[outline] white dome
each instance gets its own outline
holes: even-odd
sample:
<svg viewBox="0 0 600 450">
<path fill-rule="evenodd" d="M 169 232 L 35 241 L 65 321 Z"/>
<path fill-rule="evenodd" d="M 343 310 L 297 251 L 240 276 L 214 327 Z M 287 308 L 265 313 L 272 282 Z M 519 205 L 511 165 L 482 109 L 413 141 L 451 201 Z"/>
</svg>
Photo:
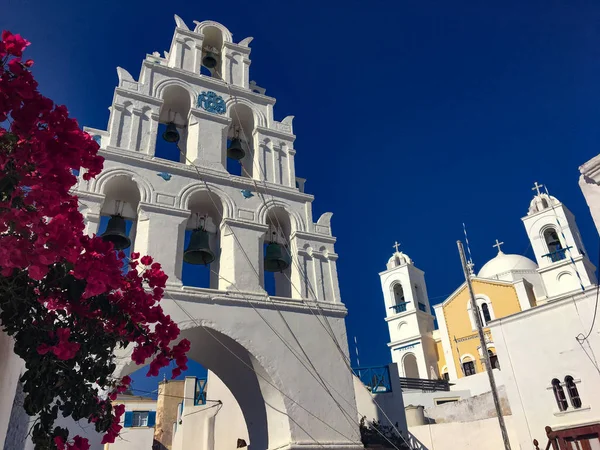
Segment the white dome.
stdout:
<svg viewBox="0 0 600 450">
<path fill-rule="evenodd" d="M 412 264 L 412 261 L 409 256 L 402 252 L 398 251 L 397 251 L 390 257 L 386 265 L 388 269 L 407 264 Z"/>
<path fill-rule="evenodd" d="M 495 278 L 503 274 L 516 271 L 535 271 L 538 267 L 536 263 L 528 258 L 517 254 L 506 254 L 500 251 L 497 256 L 486 263 L 480 270 L 477 276 L 483 278 Z"/>
<path fill-rule="evenodd" d="M 528 211 L 528 215 L 531 215 L 549 208 L 559 205 L 559 201 L 556 198 L 545 193 L 541 193 L 538 195 L 534 196 L 530 203 Z"/>
</svg>

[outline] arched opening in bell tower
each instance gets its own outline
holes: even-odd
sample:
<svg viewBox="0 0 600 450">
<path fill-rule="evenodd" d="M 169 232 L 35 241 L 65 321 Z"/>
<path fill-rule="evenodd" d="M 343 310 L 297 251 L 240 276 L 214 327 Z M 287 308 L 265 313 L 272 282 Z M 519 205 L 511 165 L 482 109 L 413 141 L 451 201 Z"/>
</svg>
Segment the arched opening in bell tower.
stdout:
<svg viewBox="0 0 600 450">
<path fill-rule="evenodd" d="M 219 197 L 207 191 L 198 191 L 190 196 L 187 207 L 191 213 L 186 225 L 185 234 L 181 259 L 182 281 L 185 286 L 217 289 L 219 283 L 220 257 L 220 225 L 223 214 L 223 206 Z"/>
<path fill-rule="evenodd" d="M 208 371 L 207 376 L 196 373 L 183 373 L 179 379 L 184 379 L 186 391 L 178 394 L 169 393 L 172 402 L 177 404 L 178 414 L 174 423 L 159 423 L 161 416 L 165 417 L 164 411 L 156 414 L 156 429 L 173 429 L 173 441 L 196 442 L 200 439 L 211 448 L 235 448 L 237 439 L 243 439 L 250 449 L 276 448 L 290 442 L 289 420 L 283 396 L 276 383 L 254 355 L 239 342 L 225 333 L 211 327 L 198 325 L 181 331 L 181 337 L 191 341 L 188 365 L 196 372 L 204 368 Z M 132 395 L 148 395 L 152 389 L 136 387 L 136 379 L 144 378 L 148 368 L 129 363 L 121 368 L 118 377 L 133 373 Z M 165 374 L 169 380 L 169 369 L 162 371 L 155 379 L 157 384 Z M 185 375 L 198 377 L 188 390 L 190 381 Z"/>
<path fill-rule="evenodd" d="M 273 207 L 268 211 L 266 222 L 268 229 L 263 239 L 263 256 L 262 261 L 264 274 L 262 287 L 266 290 L 269 295 L 281 297 L 292 297 L 291 269 L 292 263 L 290 242 L 291 226 L 289 215 L 282 207 Z"/>
<path fill-rule="evenodd" d="M 547 228 L 543 234 L 544 240 L 546 243 L 548 249 L 548 253 L 547 255 L 553 263 L 554 262 L 565 259 L 566 257 L 564 250 L 557 232 L 554 228 Z"/>
<path fill-rule="evenodd" d="M 170 85 L 165 88 L 162 94 L 163 104 L 160 110 L 159 117 L 159 122 L 157 130 L 155 157 L 177 162 L 186 163 L 186 158 L 187 140 L 188 132 L 187 128 L 191 103 L 190 94 L 184 87 L 177 85 Z"/>
<path fill-rule="evenodd" d="M 219 28 L 212 26 L 206 26 L 202 31 L 204 38 L 202 42 L 202 60 L 201 65 L 205 72 L 208 71 L 212 77 L 223 79 L 223 37 L 222 32 Z"/>
<path fill-rule="evenodd" d="M 138 206 L 140 201 L 140 193 L 138 185 L 134 182 L 130 176 L 124 175 L 120 175 L 108 179 L 103 187 L 103 193 L 105 196 L 100 212 L 100 221 L 97 235 L 102 236 L 104 240 L 111 241 L 117 250 L 123 250 L 127 259 L 135 245 L 135 237 L 137 229 Z"/>
<path fill-rule="evenodd" d="M 227 170 L 230 174 L 245 177 L 252 178 L 253 174 L 253 156 L 254 152 L 253 139 L 255 124 L 253 111 L 249 106 L 239 103 L 235 103 L 229 108 L 228 113 L 232 120 L 232 123 L 228 131 L 226 152 Z"/>
</svg>

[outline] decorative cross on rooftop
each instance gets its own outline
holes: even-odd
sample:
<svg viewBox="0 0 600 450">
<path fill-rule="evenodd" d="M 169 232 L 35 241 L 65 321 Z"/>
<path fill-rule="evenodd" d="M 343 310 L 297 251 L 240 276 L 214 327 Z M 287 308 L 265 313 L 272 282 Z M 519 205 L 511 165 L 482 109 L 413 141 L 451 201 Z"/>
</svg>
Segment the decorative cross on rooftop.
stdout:
<svg viewBox="0 0 600 450">
<path fill-rule="evenodd" d="M 498 239 L 495 240 L 496 244 L 492 246 L 497 248 L 499 253 L 502 253 L 501 248 L 500 246 L 504 244 L 504 242 L 499 242 Z"/>
<path fill-rule="evenodd" d="M 470 275 L 474 275 L 474 263 L 471 261 L 470 260 L 467 264 L 467 267 Z"/>
<path fill-rule="evenodd" d="M 539 196 L 541 194 L 540 189 L 540 188 L 544 187 L 544 185 L 538 184 L 537 180 L 534 184 L 534 187 L 531 189 L 537 191 L 537 195 Z"/>
<path fill-rule="evenodd" d="M 399 249 L 398 249 L 401 244 L 396 241 L 395 240 L 395 245 L 394 243 L 393 248 L 395 248 L 396 252 L 399 252 Z"/>
</svg>

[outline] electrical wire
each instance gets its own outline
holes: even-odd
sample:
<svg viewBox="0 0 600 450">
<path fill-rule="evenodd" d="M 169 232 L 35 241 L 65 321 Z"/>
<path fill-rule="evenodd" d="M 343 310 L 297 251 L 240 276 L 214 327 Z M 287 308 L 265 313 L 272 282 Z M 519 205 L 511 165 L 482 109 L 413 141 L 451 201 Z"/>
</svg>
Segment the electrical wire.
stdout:
<svg viewBox="0 0 600 450">
<path fill-rule="evenodd" d="M 597 315 L 599 301 L 600 291 L 600 283 L 598 283 L 596 287 L 596 294 L 594 310 L 592 321 L 588 333 L 584 336 L 582 332 L 575 338 L 580 344 L 586 340 L 587 340 L 593 331 Z M 599 243 L 598 263 L 598 267 L 600 267 L 600 245 Z"/>
<path fill-rule="evenodd" d="M 324 319 L 324 323 L 315 316 L 319 322 L 330 336 L 352 375 L 357 376 L 351 367 L 350 360 L 341 347 L 329 322 L 319 305 L 318 298 L 311 283 L 307 273 L 303 273 L 307 283 L 307 287 L 311 292 L 314 298 L 316 308 Z M 263 181 L 265 188 L 265 192 L 269 193 L 268 186 L 266 183 L 266 171 L 263 169 L 259 159 L 254 157 L 252 146 L 248 145 L 252 155 L 252 162 L 256 160 L 263 175 Z M 373 401 L 388 420 L 397 433 L 400 435 L 407 445 L 409 445 L 397 428 L 373 397 Z M 236 108 L 232 108 L 238 120 L 244 141 L 248 144 L 249 142 L 244 129 L 243 125 Z M 255 180 L 246 170 L 246 173 L 253 182 L 257 191 L 263 202 L 264 206 L 268 207 L 266 200 L 258 188 Z M 302 299 L 302 295 L 287 274 L 284 274 L 299 294 L 302 301 L 308 308 L 314 316 L 315 315 L 310 306 Z M 302 269 L 287 247 L 284 247 L 288 253 L 291 261 L 295 264 L 302 275 Z M 235 104 L 239 104 L 237 101 L 237 96 L 233 94 L 229 83 L 226 83 L 230 97 L 234 99 Z M 284 230 L 276 215 L 274 215 L 280 229 Z M 271 193 L 272 204 L 276 204 L 275 199 Z M 291 330 L 280 311 L 281 317 L 291 331 Z M 259 273 L 255 271 L 257 276 L 260 278 Z M 302 348 L 299 342 L 297 340 L 298 345 Z M 247 255 L 242 247 L 242 251 Z M 365 389 L 369 392 L 362 382 Z M 245 169 L 242 164 L 242 168 Z"/>
</svg>

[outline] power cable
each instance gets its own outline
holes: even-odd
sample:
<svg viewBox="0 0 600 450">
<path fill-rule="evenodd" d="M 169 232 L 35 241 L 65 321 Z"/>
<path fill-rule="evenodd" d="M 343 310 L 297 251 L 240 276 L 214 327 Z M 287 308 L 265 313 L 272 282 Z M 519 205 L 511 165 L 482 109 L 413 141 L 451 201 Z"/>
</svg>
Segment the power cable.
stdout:
<svg viewBox="0 0 600 450">
<path fill-rule="evenodd" d="M 324 323 L 317 319 L 332 339 L 352 375 L 357 376 L 351 367 L 350 361 L 343 351 L 327 318 L 323 313 L 319 305 L 318 298 L 311 283 L 307 273 L 303 273 L 307 284 L 307 288 L 311 290 L 315 301 L 315 305 L 323 318 Z M 265 192 L 269 193 L 268 187 L 266 183 L 266 171 L 263 169 L 259 159 L 254 158 L 253 149 L 249 144 L 243 125 L 236 108 L 233 108 L 239 123 L 244 140 L 251 151 L 252 157 L 252 161 L 256 160 L 263 175 L 263 181 L 265 188 Z M 373 397 L 374 402 L 388 420 L 397 433 L 402 437 L 406 444 L 410 446 L 397 428 Z M 268 207 L 267 203 L 262 194 L 258 189 L 255 179 L 246 171 L 246 173 L 253 182 L 258 193 L 262 200 L 264 205 Z M 301 292 L 295 287 L 291 279 L 285 274 L 286 277 L 299 294 L 302 301 L 309 309 L 314 316 L 314 313 L 309 305 L 304 302 Z M 288 253 L 292 262 L 295 263 L 301 274 L 302 269 L 287 247 L 284 247 Z M 237 101 L 237 96 L 233 94 L 229 83 L 225 82 L 230 96 L 234 99 L 235 104 L 239 104 Z M 280 229 L 283 229 L 276 214 L 274 215 Z M 271 194 L 273 204 L 276 204 L 273 195 Z M 288 327 L 287 323 L 282 315 L 282 318 Z M 362 382 L 364 388 L 368 391 Z M 299 343 L 297 344 L 302 348 Z"/>
</svg>

